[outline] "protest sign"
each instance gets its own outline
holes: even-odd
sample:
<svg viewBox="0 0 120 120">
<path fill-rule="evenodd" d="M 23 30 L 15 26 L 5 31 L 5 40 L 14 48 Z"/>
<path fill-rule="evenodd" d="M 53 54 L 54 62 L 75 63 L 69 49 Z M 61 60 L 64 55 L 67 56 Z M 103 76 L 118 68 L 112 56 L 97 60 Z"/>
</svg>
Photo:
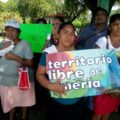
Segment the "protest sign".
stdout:
<svg viewBox="0 0 120 120">
<path fill-rule="evenodd" d="M 99 49 L 92 49 L 90 50 L 83 50 L 67 52 L 61 52 L 57 53 L 47 54 L 47 61 L 46 59 L 47 66 L 46 68 L 48 76 L 50 81 L 54 83 L 56 80 L 60 80 L 60 83 L 64 85 L 65 85 L 66 93 L 66 95 L 62 95 L 60 96 L 57 94 L 53 92 L 51 92 L 51 96 L 55 98 L 60 98 L 58 97 L 67 98 L 74 98 L 86 96 L 95 96 L 104 93 L 106 90 L 115 88 L 120 87 L 120 82 L 119 77 L 120 79 L 120 72 L 119 74 L 120 68 L 117 56 L 115 51 L 111 50 Z"/>
<path fill-rule="evenodd" d="M 38 53 L 42 52 L 42 50 L 48 35 L 51 33 L 52 29 L 52 25 L 50 24 L 21 24 L 20 28 L 22 32 L 21 31 L 20 38 L 26 41 L 31 45 L 32 51 Z"/>
</svg>

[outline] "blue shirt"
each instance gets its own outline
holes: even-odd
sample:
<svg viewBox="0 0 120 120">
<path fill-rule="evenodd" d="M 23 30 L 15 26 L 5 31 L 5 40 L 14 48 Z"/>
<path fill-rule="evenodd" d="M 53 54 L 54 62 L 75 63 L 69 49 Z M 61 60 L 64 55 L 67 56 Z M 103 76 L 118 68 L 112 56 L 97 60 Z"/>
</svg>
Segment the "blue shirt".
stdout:
<svg viewBox="0 0 120 120">
<path fill-rule="evenodd" d="M 80 49 L 80 47 L 87 49 L 94 48 L 94 46 L 96 42 L 98 39 L 99 38 L 103 36 L 106 36 L 108 33 L 108 28 L 106 25 L 105 28 L 102 29 L 104 30 L 98 31 L 95 25 L 94 24 L 90 24 L 92 25 L 89 25 L 84 28 L 83 28 L 78 37 L 78 44 L 79 44 L 77 48 L 78 49 Z"/>
</svg>

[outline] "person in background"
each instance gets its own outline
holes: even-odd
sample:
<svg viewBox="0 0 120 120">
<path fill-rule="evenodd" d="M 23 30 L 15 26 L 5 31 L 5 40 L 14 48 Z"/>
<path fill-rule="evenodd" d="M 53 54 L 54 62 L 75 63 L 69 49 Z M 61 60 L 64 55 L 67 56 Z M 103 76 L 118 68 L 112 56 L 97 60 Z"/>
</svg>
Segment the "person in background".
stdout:
<svg viewBox="0 0 120 120">
<path fill-rule="evenodd" d="M 109 120 L 109 116 L 112 112 L 117 110 L 119 105 L 120 105 L 120 93 L 118 94 L 119 93 L 116 93 L 112 94 L 103 94 L 99 96 L 95 96 L 94 99 L 94 109 L 93 109 L 94 111 L 93 120 Z M 109 34 L 106 36 L 99 38 L 96 43 L 96 47 L 99 48 L 107 49 L 111 49 L 115 50 L 120 49 L 120 14 L 115 14 L 110 17 L 109 28 Z"/>
<path fill-rule="evenodd" d="M 95 11 L 95 14 L 93 15 L 93 19 L 92 23 L 88 25 L 82 29 L 78 36 L 77 43 L 76 42 L 75 48 L 79 50 L 82 49 L 90 49 L 94 48 L 95 44 L 95 43 L 98 39 L 99 38 L 106 35 L 107 33 L 108 35 L 108 27 L 107 23 L 108 19 L 108 12 L 104 9 L 100 7 L 97 7 Z M 89 116 L 88 119 L 91 119 L 93 110 L 93 97 L 85 97 L 85 113 L 89 115 L 86 116 Z"/>
<path fill-rule="evenodd" d="M 40 18 L 36 20 L 36 23 L 39 24 L 47 24 L 47 22 L 44 18 Z"/>
<path fill-rule="evenodd" d="M 14 117 L 15 109 L 17 107 L 22 107 L 22 111 L 21 120 L 26 120 L 27 118 L 27 106 L 31 106 L 35 104 L 35 99 L 34 84 L 32 80 L 30 83 L 30 88 L 27 90 L 22 90 L 18 88 L 18 84 L 19 76 L 18 70 L 21 65 L 23 65 L 31 68 L 33 65 L 33 59 L 32 61 L 33 55 L 31 49 L 28 43 L 18 38 L 21 32 L 20 28 L 20 24 L 15 20 L 9 20 L 5 25 L 5 29 L 6 37 L 11 40 L 14 44 L 14 47 L 12 51 L 8 53 L 5 54 L 0 60 L 0 94 L 3 111 L 5 113 L 9 112 L 9 120 L 14 120 L 15 115 Z"/>
<path fill-rule="evenodd" d="M 66 91 L 64 87 L 65 86 L 59 83 L 61 82 L 57 81 L 55 83 L 51 83 L 46 75 L 46 55 L 50 53 L 55 53 L 59 52 L 70 51 L 74 50 L 74 46 L 75 32 L 75 28 L 71 23 L 67 22 L 60 24 L 58 31 L 58 37 L 59 43 L 56 45 L 54 45 L 54 44 L 47 48 L 43 51 L 43 55 L 41 57 L 37 71 L 37 72 L 36 76 L 39 83 L 41 85 L 45 88 L 56 93 L 60 95 L 66 93 Z M 48 109 L 47 120 L 80 120 L 80 119 L 84 120 L 84 118 L 82 116 L 82 98 L 67 99 L 57 98 L 50 98 Z"/>
<path fill-rule="evenodd" d="M 94 45 L 95 43 L 98 39 L 99 38 L 106 35 L 108 31 L 107 20 L 108 22 L 108 12 L 104 9 L 100 7 L 98 7 L 95 11 L 95 13 L 93 17 L 94 18 L 93 22 L 81 30 L 81 31 L 78 36 L 78 43 L 75 45 L 77 45 L 77 49 L 84 48 L 82 49 L 87 49 L 94 48 Z"/>
<path fill-rule="evenodd" d="M 54 44 L 55 45 L 57 45 L 59 41 L 58 40 L 58 31 L 60 24 L 61 24 L 65 21 L 64 20 L 61 16 L 56 16 L 53 21 L 53 25 L 52 34 L 49 34 L 47 38 L 46 42 L 43 48 L 43 50 L 48 47 Z"/>
</svg>

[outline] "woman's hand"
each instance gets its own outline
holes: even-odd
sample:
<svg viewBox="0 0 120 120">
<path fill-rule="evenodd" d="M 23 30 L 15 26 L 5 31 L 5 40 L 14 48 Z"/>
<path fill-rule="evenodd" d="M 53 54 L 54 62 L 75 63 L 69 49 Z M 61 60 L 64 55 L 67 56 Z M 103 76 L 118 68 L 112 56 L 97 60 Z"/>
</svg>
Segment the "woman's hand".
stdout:
<svg viewBox="0 0 120 120">
<path fill-rule="evenodd" d="M 114 92 L 111 90 L 107 90 L 106 89 L 105 94 L 108 94 L 115 98 L 120 97 L 120 90 L 119 92 L 115 91 Z"/>
<path fill-rule="evenodd" d="M 115 98 L 119 98 L 118 97 L 120 98 L 120 93 L 118 92 L 113 92 L 115 93 L 111 93 L 110 95 Z"/>
<path fill-rule="evenodd" d="M 48 89 L 60 95 L 63 94 L 65 95 L 66 92 L 65 87 L 64 85 L 59 82 L 61 81 L 57 81 L 54 83 L 50 83 L 48 87 Z"/>
<path fill-rule="evenodd" d="M 11 41 L 6 41 L 3 46 L 3 48 L 6 48 L 10 46 L 11 45 Z"/>
<path fill-rule="evenodd" d="M 5 56 L 8 60 L 13 60 L 21 64 L 22 64 L 22 58 L 12 53 L 6 53 Z"/>
<path fill-rule="evenodd" d="M 7 59 L 14 60 L 16 57 L 16 55 L 12 53 L 6 53 L 5 56 Z"/>
</svg>

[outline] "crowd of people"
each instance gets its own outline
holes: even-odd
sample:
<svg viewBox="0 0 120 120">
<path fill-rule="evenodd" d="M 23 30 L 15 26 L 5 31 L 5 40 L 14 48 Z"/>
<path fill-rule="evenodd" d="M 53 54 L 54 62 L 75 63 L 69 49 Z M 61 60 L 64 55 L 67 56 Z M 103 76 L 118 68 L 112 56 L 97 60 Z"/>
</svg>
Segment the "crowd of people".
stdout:
<svg viewBox="0 0 120 120">
<path fill-rule="evenodd" d="M 97 48 L 106 49 L 110 49 L 115 50 L 120 47 L 120 14 L 115 14 L 109 17 L 108 13 L 104 8 L 98 7 L 93 17 L 93 21 L 87 26 L 81 30 L 77 37 L 75 33 L 76 30 L 73 24 L 69 21 L 65 22 L 63 18 L 59 16 L 56 16 L 53 21 L 53 25 L 52 32 L 46 39 L 46 43 L 43 47 L 43 51 L 37 64 L 36 71 L 29 74 L 29 81 L 30 87 L 26 90 L 22 90 L 18 88 L 19 73 L 18 70 L 22 65 L 28 68 L 28 73 L 34 68 L 33 61 L 34 56 L 32 52 L 31 48 L 29 44 L 23 40 L 19 38 L 21 32 L 20 25 L 16 20 L 10 20 L 6 22 L 5 27 L 5 37 L 4 41 L 0 43 L 0 93 L 1 105 L 4 113 L 9 113 L 9 120 L 15 120 L 15 107 L 21 107 L 21 112 L 22 114 L 20 120 L 28 120 L 27 115 L 27 108 L 37 104 L 38 99 L 36 96 L 40 96 L 38 95 L 43 94 L 42 98 L 45 103 L 45 108 L 47 112 L 46 119 L 49 120 L 105 120 L 109 120 L 109 117 L 112 112 L 117 111 L 120 105 L 120 93 L 115 92 L 114 94 L 109 93 L 96 96 L 75 98 L 69 99 L 58 98 L 54 98 L 50 97 L 50 90 L 60 95 L 67 94 L 63 84 L 61 84 L 58 79 L 55 83 L 50 82 L 46 72 L 46 58 L 47 54 L 68 51 L 78 50 L 91 49 Z M 37 20 L 36 24 L 48 24 L 43 18 Z M 37 89 L 36 95 L 35 94 L 35 90 L 36 84 L 41 87 Z M 5 50 L 4 54 L 1 54 L 1 50 Z M 6 48 L 9 48 L 6 52 Z"/>
</svg>

